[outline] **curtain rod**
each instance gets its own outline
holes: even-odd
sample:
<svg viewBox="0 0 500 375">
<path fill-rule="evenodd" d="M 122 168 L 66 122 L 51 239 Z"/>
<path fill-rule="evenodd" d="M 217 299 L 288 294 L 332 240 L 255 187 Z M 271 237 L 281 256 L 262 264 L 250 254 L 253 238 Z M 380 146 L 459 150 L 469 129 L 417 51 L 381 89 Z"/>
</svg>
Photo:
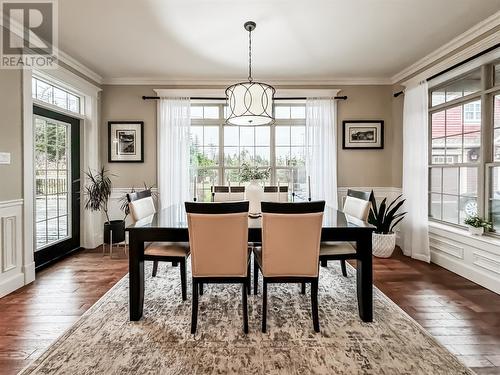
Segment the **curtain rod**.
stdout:
<svg viewBox="0 0 500 375">
<path fill-rule="evenodd" d="M 224 101 L 227 99 L 224 97 L 190 97 L 191 100 L 213 100 Z M 304 97 L 285 97 L 281 98 L 275 98 L 273 99 L 277 101 L 296 100 L 305 100 L 308 98 Z M 143 101 L 144 100 L 157 100 L 161 98 L 157 96 L 142 96 Z M 335 96 L 334 99 L 341 100 L 347 100 L 348 96 Z"/>
<path fill-rule="evenodd" d="M 473 60 L 500 47 L 500 43 L 498 43 L 493 46 L 486 49 L 454 65 L 438 73 L 437 73 L 426 79 L 426 81 L 429 81 L 438 77 L 452 70 Z M 403 92 L 405 91 L 400 91 L 393 94 L 395 98 L 396 97 L 397 97 L 405 93 Z"/>
</svg>

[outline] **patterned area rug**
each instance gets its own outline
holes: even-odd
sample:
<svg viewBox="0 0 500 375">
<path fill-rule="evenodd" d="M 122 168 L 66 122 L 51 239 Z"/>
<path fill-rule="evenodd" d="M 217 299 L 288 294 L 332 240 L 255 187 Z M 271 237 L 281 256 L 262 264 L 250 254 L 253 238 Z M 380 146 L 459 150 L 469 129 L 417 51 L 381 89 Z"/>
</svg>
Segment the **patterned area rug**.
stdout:
<svg viewBox="0 0 500 375">
<path fill-rule="evenodd" d="M 363 323 L 359 318 L 357 308 L 355 270 L 349 267 L 349 278 L 342 277 L 338 262 L 330 262 L 328 269 L 321 268 L 319 298 L 320 334 L 314 334 L 310 312 L 310 293 L 301 296 L 299 284 L 270 285 L 268 291 L 268 333 L 260 333 L 261 295 L 249 297 L 249 335 L 244 335 L 242 330 L 241 289 L 235 285 L 205 285 L 205 294 L 201 296 L 197 335 L 190 335 L 190 284 L 188 280 L 188 301 L 181 303 L 179 269 L 160 263 L 158 277 L 152 279 L 150 264 L 146 266 L 146 285 L 144 315 L 140 322 L 129 322 L 128 317 L 128 275 L 120 281 L 38 359 L 20 373 L 27 374 L 288 374 L 473 374 L 469 370 L 381 292 L 374 289 L 374 323 Z"/>
</svg>

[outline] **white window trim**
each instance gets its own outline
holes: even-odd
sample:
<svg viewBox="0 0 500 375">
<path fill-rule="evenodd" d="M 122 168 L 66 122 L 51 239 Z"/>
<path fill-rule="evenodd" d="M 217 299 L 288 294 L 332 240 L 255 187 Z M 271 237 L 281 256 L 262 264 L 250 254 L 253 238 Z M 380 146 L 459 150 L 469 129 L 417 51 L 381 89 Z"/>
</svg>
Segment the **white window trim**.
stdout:
<svg viewBox="0 0 500 375">
<path fill-rule="evenodd" d="M 100 88 L 62 67 L 56 69 L 43 71 L 26 68 L 23 71 L 23 169 L 24 177 L 23 181 L 24 205 L 24 232 L 23 236 L 24 248 L 23 271 L 25 275 L 25 284 L 32 282 L 35 278 L 34 251 L 34 183 L 33 179 L 34 167 L 34 153 L 33 146 L 34 142 L 33 123 L 33 104 L 61 113 L 78 118 L 82 120 L 80 129 L 81 159 L 81 170 L 98 169 L 100 164 L 99 149 L 99 124 L 98 99 Z M 32 98 L 32 79 L 34 74 L 47 82 L 63 88 L 80 96 L 81 100 L 81 115 Z M 81 246 L 88 248 L 97 247 L 102 241 L 102 215 L 83 210 L 83 199 L 81 199 L 81 218 L 80 222 Z M 86 181 L 82 177 L 80 187 L 82 192 Z"/>
</svg>

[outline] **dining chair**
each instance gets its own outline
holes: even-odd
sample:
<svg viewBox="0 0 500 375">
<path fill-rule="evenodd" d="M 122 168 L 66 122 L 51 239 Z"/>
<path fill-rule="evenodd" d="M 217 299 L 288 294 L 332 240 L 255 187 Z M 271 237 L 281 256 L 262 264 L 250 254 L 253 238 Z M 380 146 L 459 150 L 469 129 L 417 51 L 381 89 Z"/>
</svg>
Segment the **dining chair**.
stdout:
<svg viewBox="0 0 500 375">
<path fill-rule="evenodd" d="M 322 242 L 320 250 L 320 261 L 322 267 L 327 267 L 327 262 L 330 260 L 340 260 L 342 273 L 344 277 L 347 277 L 346 260 L 355 258 L 356 250 L 355 245 L 347 242 Z M 348 189 L 343 208 L 343 212 L 349 217 L 350 216 L 363 221 L 367 221 L 371 206 L 371 192 L 367 192 Z M 302 287 L 302 291 L 304 294 L 304 284 Z"/>
<path fill-rule="evenodd" d="M 155 277 L 158 269 L 158 262 L 172 262 L 173 265 L 180 264 L 181 287 L 182 299 L 183 301 L 187 299 L 186 294 L 186 260 L 189 255 L 189 244 L 182 242 L 154 242 L 145 245 L 144 254 L 144 260 L 153 261 L 153 267 L 152 276 Z M 156 213 L 153 199 L 151 195 L 151 190 L 146 190 L 127 194 L 127 198 L 132 219 L 136 222 L 147 218 Z"/>
<path fill-rule="evenodd" d="M 264 197 L 263 201 L 268 202 L 288 202 L 288 186 L 264 186 Z M 279 193 L 278 191 L 279 188 Z"/>
<path fill-rule="evenodd" d="M 249 201 L 239 202 L 205 203 L 185 202 L 188 224 L 192 271 L 192 310 L 191 333 L 196 334 L 198 313 L 198 294 L 202 285 L 208 283 L 229 283 L 242 284 L 243 322 L 243 331 L 248 334 L 247 294 L 250 289 L 250 253 L 247 246 L 248 240 L 248 219 Z"/>
<path fill-rule="evenodd" d="M 245 186 L 212 186 L 212 201 L 215 202 L 241 201 L 243 201 L 244 199 Z"/>
<path fill-rule="evenodd" d="M 311 283 L 311 300 L 314 332 L 319 332 L 318 295 L 319 254 L 323 214 L 325 205 L 324 201 L 294 203 L 261 202 L 262 216 L 262 247 L 254 247 L 254 294 L 258 294 L 258 281 L 259 269 L 263 276 L 262 328 L 262 332 L 266 333 L 267 325 L 267 285 L 273 283 Z"/>
</svg>

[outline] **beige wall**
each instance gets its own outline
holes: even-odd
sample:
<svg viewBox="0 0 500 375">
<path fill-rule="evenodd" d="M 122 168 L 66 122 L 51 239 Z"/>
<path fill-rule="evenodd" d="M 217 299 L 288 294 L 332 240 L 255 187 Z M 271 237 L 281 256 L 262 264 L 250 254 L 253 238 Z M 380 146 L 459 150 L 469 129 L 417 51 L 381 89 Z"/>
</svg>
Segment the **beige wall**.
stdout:
<svg viewBox="0 0 500 375">
<path fill-rule="evenodd" d="M 12 70 L 0 69 L 0 152 L 7 152 L 11 153 L 11 165 L 0 164 L 0 202 L 10 200 L 23 198 L 22 185 L 22 165 L 23 161 L 22 148 L 22 74 L 20 70 Z"/>
<path fill-rule="evenodd" d="M 338 101 L 338 187 L 354 186 L 401 187 L 401 140 L 402 113 L 397 105 L 393 112 L 393 86 L 386 85 L 364 86 L 354 85 L 352 86 L 340 86 L 341 94 L 349 96 L 347 101 Z M 156 185 L 156 101 L 145 101 L 141 100 L 141 95 L 155 95 L 153 89 L 160 86 L 118 85 L 104 85 L 102 94 L 101 131 L 101 156 L 105 166 L 112 173 L 116 175 L 113 179 L 114 187 L 122 187 L 141 186 L 143 182 Z M 107 133 L 107 122 L 115 120 L 144 120 L 145 144 L 145 163 L 107 163 L 108 156 Z M 385 145 L 383 150 L 342 150 L 342 120 L 384 120 L 385 128 Z"/>
</svg>

